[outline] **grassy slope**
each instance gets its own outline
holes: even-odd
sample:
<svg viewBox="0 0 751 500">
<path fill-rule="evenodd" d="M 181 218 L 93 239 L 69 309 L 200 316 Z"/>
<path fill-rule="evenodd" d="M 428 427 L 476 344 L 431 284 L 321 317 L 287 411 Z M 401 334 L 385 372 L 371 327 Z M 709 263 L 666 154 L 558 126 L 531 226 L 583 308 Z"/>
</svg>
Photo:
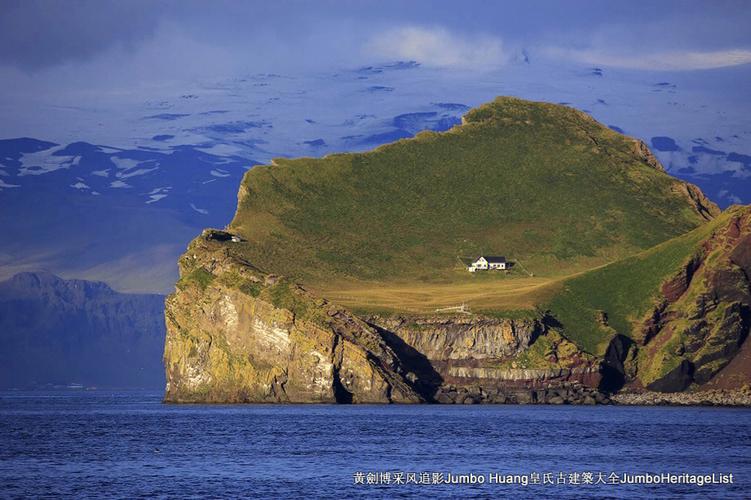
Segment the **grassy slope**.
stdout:
<svg viewBox="0 0 751 500">
<path fill-rule="evenodd" d="M 444 133 L 426 133 L 364 153 L 332 155 L 322 159 L 276 160 L 272 166 L 254 167 L 244 177 L 238 210 L 230 227 L 249 240 L 242 247 L 249 260 L 264 269 L 289 276 L 314 287 L 361 283 L 470 283 L 478 280 L 462 269 L 456 257 L 493 253 L 520 260 L 538 277 L 562 276 L 618 259 L 693 229 L 703 221 L 680 191 L 681 182 L 648 165 L 635 150 L 635 142 L 599 124 L 583 113 L 565 107 L 504 97 L 467 113 L 466 124 Z"/>
<path fill-rule="evenodd" d="M 602 354 L 613 331 L 599 325 L 597 318 L 599 310 L 607 313 L 609 326 L 618 333 L 631 336 L 635 321 L 640 320 L 655 303 L 661 283 L 675 274 L 698 249 L 698 245 L 718 227 L 728 222 L 732 212 L 725 212 L 714 220 L 684 235 L 675 238 L 628 258 L 567 280 L 563 284 L 560 291 L 545 305 L 562 325 L 568 338 L 587 351 L 596 354 Z"/>
<path fill-rule="evenodd" d="M 391 311 L 398 311 L 419 314 L 432 313 L 435 309 L 467 303 L 474 312 L 511 311 L 533 308 L 552 293 L 554 280 L 547 278 L 514 278 L 502 279 L 502 275 L 490 275 L 486 278 L 469 283 L 409 283 L 391 284 L 347 283 L 311 287 L 312 291 L 329 299 L 360 312 L 383 313 Z"/>
</svg>

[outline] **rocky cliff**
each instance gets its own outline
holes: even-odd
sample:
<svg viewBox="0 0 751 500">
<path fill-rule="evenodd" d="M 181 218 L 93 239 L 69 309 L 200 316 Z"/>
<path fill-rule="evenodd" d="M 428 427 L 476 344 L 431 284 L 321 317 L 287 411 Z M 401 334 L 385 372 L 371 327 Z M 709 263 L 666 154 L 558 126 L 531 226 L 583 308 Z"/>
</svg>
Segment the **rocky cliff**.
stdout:
<svg viewBox="0 0 751 500">
<path fill-rule="evenodd" d="M 751 307 L 751 208 L 732 208 L 703 233 L 688 239 L 688 247 L 697 249 L 659 287 L 658 299 L 632 332 L 624 333 L 610 325 L 607 310 L 599 310 L 594 321 L 609 340 L 599 355 L 582 348 L 552 313 L 539 311 L 516 319 L 481 315 L 421 315 L 387 314 L 359 316 L 310 293 L 287 279 L 264 272 L 245 259 L 242 238 L 224 231 L 208 230 L 194 241 L 180 261 L 181 280 L 166 302 L 167 336 L 164 359 L 168 378 L 166 400 L 174 402 L 316 402 L 565 403 L 607 403 L 607 395 L 624 387 L 627 392 L 649 390 L 667 392 L 700 389 L 739 389 L 748 384 L 749 314 Z M 654 255 L 678 251 L 669 244 Z"/>
<path fill-rule="evenodd" d="M 727 382 L 720 385 L 740 387 L 751 382 L 749 367 L 739 363 L 729 366 L 736 356 L 749 349 L 747 339 L 751 322 L 751 210 L 747 207 L 732 207 L 728 219 L 700 244 L 695 252 L 681 267 L 678 272 L 663 283 L 660 289 L 659 298 L 644 320 L 634 339 L 639 349 L 633 368 L 636 372 L 636 382 L 656 391 L 669 392 L 681 391 L 692 385 L 700 387 L 711 381 L 720 373 Z M 727 383 L 735 378 L 736 384 Z"/>
<path fill-rule="evenodd" d="M 372 316 L 365 319 L 374 326 L 411 369 L 418 386 L 428 399 L 443 403 L 573 402 L 603 400 L 599 390 L 602 380 L 602 360 L 582 351 L 547 323 L 544 317 L 538 318 L 515 319 L 460 315 L 420 316 L 390 316 Z"/>
<path fill-rule="evenodd" d="M 176 292 L 166 299 L 167 337 L 164 358 L 168 381 L 165 399 L 171 402 L 290 402 L 416 403 L 424 400 L 406 377 L 407 371 L 393 351 L 372 327 L 348 312 L 308 293 L 302 288 L 282 278 L 263 273 L 236 253 L 236 243 L 225 232 L 208 230 L 192 242 L 179 264 L 181 277 Z"/>
</svg>

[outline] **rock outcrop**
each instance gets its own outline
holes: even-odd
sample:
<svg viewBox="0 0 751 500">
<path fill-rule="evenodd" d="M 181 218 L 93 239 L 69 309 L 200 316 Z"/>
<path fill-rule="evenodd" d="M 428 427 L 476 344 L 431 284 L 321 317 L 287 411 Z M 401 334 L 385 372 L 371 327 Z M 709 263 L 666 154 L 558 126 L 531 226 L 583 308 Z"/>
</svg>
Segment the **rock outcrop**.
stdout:
<svg viewBox="0 0 751 500">
<path fill-rule="evenodd" d="M 181 278 L 174 293 L 166 299 L 167 336 L 164 359 L 168 381 L 165 400 L 171 402 L 272 402 L 407 403 L 426 402 L 461 403 L 601 403 L 607 401 L 598 389 L 601 382 L 602 360 L 583 352 L 540 319 L 506 319 L 477 316 L 372 316 L 361 319 L 281 277 L 267 274 L 243 259 L 240 249 L 244 242 L 224 231 L 208 230 L 194 240 L 180 261 Z"/>
<path fill-rule="evenodd" d="M 416 403 L 424 400 L 405 377 L 406 371 L 395 354 L 374 329 L 347 311 L 310 295 L 302 288 L 276 276 L 265 274 L 236 254 L 234 245 L 243 244 L 224 232 L 207 230 L 192 243 L 180 262 L 181 277 L 176 292 L 166 299 L 167 336 L 164 359 L 167 375 L 166 402 L 295 402 Z"/>
<path fill-rule="evenodd" d="M 649 389 L 662 392 L 681 392 L 693 385 L 703 386 L 728 367 L 732 371 L 744 368 L 729 365 L 747 341 L 751 319 L 751 209 L 738 207 L 734 209 L 728 223 L 717 229 L 701 245 L 697 251 L 674 276 L 664 282 L 661 288 L 661 297 L 643 322 L 640 335 L 635 339 L 639 345 L 638 368 L 638 382 Z M 722 375 L 728 379 L 729 372 Z"/>
<path fill-rule="evenodd" d="M 164 359 L 168 382 L 165 398 L 168 402 L 412 403 L 423 402 L 460 403 L 602 403 L 608 400 L 600 391 L 602 361 L 580 350 L 542 319 L 505 319 L 477 316 L 372 316 L 362 319 L 283 278 L 265 273 L 242 258 L 242 240 L 224 231 L 208 230 L 194 240 L 180 261 L 180 279 L 175 292 L 166 299 L 167 334 Z"/>
<path fill-rule="evenodd" d="M 543 402 L 562 403 L 566 402 L 605 401 L 598 389 L 602 381 L 602 361 L 581 351 L 558 332 L 546 325 L 544 319 L 514 319 L 459 315 L 419 316 L 391 316 L 373 316 L 365 318 L 367 322 L 377 328 L 394 350 L 412 370 L 409 375 L 415 380 L 426 398 L 443 403 L 530 403 Z"/>
<path fill-rule="evenodd" d="M 612 400 L 615 404 L 624 405 L 652 406 L 659 405 L 684 406 L 751 406 L 751 390 L 745 388 L 730 390 L 714 390 L 690 392 L 670 393 L 648 391 L 637 393 L 624 393 L 613 396 Z"/>
</svg>

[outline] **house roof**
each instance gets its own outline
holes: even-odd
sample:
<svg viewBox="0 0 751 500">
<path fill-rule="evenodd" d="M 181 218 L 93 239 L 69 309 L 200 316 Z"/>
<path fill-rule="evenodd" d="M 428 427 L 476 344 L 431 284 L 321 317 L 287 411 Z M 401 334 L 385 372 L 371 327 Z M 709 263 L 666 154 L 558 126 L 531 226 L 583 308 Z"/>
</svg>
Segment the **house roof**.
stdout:
<svg viewBox="0 0 751 500">
<path fill-rule="evenodd" d="M 490 256 L 484 255 L 480 257 L 483 257 L 489 263 L 506 263 L 506 259 L 505 256 Z"/>
</svg>

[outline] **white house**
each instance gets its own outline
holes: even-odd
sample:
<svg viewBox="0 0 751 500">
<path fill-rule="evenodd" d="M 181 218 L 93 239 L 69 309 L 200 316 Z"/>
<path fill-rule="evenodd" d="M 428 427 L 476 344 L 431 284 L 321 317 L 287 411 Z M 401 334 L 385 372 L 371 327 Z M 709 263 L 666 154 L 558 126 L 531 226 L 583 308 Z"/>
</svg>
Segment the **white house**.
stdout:
<svg viewBox="0 0 751 500">
<path fill-rule="evenodd" d="M 468 272 L 474 272 L 478 270 L 507 270 L 507 262 L 505 256 L 480 256 L 468 266 Z"/>
</svg>

